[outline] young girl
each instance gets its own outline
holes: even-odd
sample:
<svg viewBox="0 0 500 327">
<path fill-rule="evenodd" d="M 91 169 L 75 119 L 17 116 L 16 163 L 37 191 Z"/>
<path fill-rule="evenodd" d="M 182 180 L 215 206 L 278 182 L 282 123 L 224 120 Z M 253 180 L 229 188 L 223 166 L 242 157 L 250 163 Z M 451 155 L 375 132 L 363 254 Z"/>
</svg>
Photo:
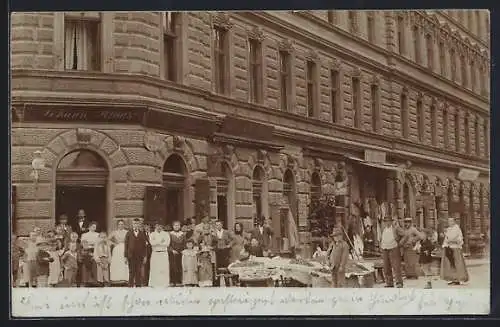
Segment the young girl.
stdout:
<svg viewBox="0 0 500 327">
<path fill-rule="evenodd" d="M 433 232 L 430 228 L 426 230 L 424 230 L 424 239 L 420 241 L 420 251 L 419 262 L 422 266 L 422 269 L 427 280 L 425 288 L 430 290 L 432 287 L 432 273 L 431 269 L 432 263 L 432 256 L 431 254 L 435 247 L 435 244 L 431 241 Z"/>
<path fill-rule="evenodd" d="M 97 241 L 93 255 L 96 263 L 96 278 L 99 285 L 103 286 L 107 286 L 110 281 L 110 270 L 109 270 L 111 255 L 110 246 L 108 242 L 106 233 L 102 231 L 99 235 L 99 240 Z"/>
<path fill-rule="evenodd" d="M 200 242 L 200 249 L 198 253 L 198 264 L 199 268 L 198 275 L 199 282 L 198 283 L 200 287 L 207 287 L 213 285 L 213 278 L 212 255 L 212 249 L 207 245 L 203 239 Z"/>
<path fill-rule="evenodd" d="M 198 283 L 198 265 L 197 252 L 194 248 L 194 241 L 190 239 L 186 241 L 186 248 L 182 252 L 182 265 L 183 275 L 182 273 L 183 281 L 183 286 L 196 286 Z"/>
<path fill-rule="evenodd" d="M 50 263 L 54 261 L 49 252 L 50 250 L 50 246 L 48 242 L 41 237 L 37 242 L 38 250 L 36 257 L 36 273 L 37 279 L 36 283 L 38 288 L 44 287 L 48 287 L 48 282 Z"/>
<path fill-rule="evenodd" d="M 76 286 L 76 280 L 78 268 L 78 258 L 77 243 L 73 242 L 68 244 L 68 250 L 62 255 L 61 259 L 61 263 L 64 269 L 64 285 L 67 287 L 72 287 Z"/>
<path fill-rule="evenodd" d="M 49 286 L 54 287 L 61 281 L 61 266 L 60 259 L 64 251 L 63 242 L 61 239 L 56 239 L 51 245 L 51 251 L 49 252 L 53 261 L 49 265 L 49 276 L 48 280 Z"/>
</svg>

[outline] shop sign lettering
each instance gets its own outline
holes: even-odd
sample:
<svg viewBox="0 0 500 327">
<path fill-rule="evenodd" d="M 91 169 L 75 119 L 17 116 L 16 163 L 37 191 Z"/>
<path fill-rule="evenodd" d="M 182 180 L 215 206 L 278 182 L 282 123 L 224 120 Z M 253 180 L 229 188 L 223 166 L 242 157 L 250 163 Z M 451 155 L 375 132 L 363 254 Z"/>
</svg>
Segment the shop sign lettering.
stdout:
<svg viewBox="0 0 500 327">
<path fill-rule="evenodd" d="M 76 108 L 54 109 L 46 109 L 28 108 L 25 113 L 24 120 L 25 121 L 66 122 L 112 123 L 142 123 L 144 111 L 140 108 L 128 108 L 124 109 L 120 108 L 112 109 L 84 109 Z"/>
</svg>

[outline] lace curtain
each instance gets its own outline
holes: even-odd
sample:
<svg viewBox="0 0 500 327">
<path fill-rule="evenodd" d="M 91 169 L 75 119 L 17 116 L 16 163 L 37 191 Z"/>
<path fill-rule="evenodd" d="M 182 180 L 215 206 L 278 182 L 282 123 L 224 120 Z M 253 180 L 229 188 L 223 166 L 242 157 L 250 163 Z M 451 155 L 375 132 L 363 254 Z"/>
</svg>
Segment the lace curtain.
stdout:
<svg viewBox="0 0 500 327">
<path fill-rule="evenodd" d="M 89 24 L 84 21 L 65 21 L 65 69 L 70 70 L 95 70 L 96 68 L 92 59 L 95 51 L 95 45 L 92 36 L 92 24 Z"/>
</svg>

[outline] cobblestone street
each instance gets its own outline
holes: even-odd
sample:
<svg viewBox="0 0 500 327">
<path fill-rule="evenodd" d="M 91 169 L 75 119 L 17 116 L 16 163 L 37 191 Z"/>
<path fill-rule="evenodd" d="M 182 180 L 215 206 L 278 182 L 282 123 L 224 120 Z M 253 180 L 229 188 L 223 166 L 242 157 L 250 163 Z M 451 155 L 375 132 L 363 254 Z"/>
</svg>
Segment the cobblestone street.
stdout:
<svg viewBox="0 0 500 327">
<path fill-rule="evenodd" d="M 449 286 L 446 281 L 440 279 L 439 276 L 434 276 L 432 283 L 433 288 L 437 289 L 446 288 L 490 288 L 490 265 L 489 261 L 485 260 L 475 259 L 470 260 L 466 260 L 468 269 L 469 277 L 469 282 L 459 286 Z M 426 281 L 424 277 L 419 277 L 419 280 L 404 280 L 404 288 L 424 288 Z M 374 286 L 377 288 L 384 288 L 384 283 L 378 283 Z"/>
</svg>

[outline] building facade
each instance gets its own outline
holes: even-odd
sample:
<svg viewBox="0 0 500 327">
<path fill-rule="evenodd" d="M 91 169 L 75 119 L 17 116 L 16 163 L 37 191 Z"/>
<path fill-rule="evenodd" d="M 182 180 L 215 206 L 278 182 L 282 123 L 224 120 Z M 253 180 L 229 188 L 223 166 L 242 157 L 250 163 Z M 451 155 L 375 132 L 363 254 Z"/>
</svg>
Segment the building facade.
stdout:
<svg viewBox="0 0 500 327">
<path fill-rule="evenodd" d="M 291 212 L 299 229 L 301 248 L 311 245 L 308 218 L 310 200 L 323 194 L 343 195 L 344 215 L 349 216 L 355 203 L 367 208 L 385 201 L 395 217 L 411 216 L 420 227 L 436 226 L 449 215 L 458 214 L 468 243 L 479 234 L 488 234 L 490 218 L 489 200 L 490 86 L 489 14 L 486 10 L 449 11 L 341 11 L 221 12 L 84 12 L 14 13 L 11 17 L 13 227 L 18 234 L 26 234 L 35 225 L 45 228 L 53 225 L 62 212 L 74 217 L 80 207 L 105 230 L 113 230 L 118 219 L 142 218 L 169 221 L 207 214 L 222 220 L 230 229 L 236 221 L 251 229 L 255 216 L 270 216 L 277 232 L 276 241 L 287 235 L 287 211 Z"/>
</svg>

